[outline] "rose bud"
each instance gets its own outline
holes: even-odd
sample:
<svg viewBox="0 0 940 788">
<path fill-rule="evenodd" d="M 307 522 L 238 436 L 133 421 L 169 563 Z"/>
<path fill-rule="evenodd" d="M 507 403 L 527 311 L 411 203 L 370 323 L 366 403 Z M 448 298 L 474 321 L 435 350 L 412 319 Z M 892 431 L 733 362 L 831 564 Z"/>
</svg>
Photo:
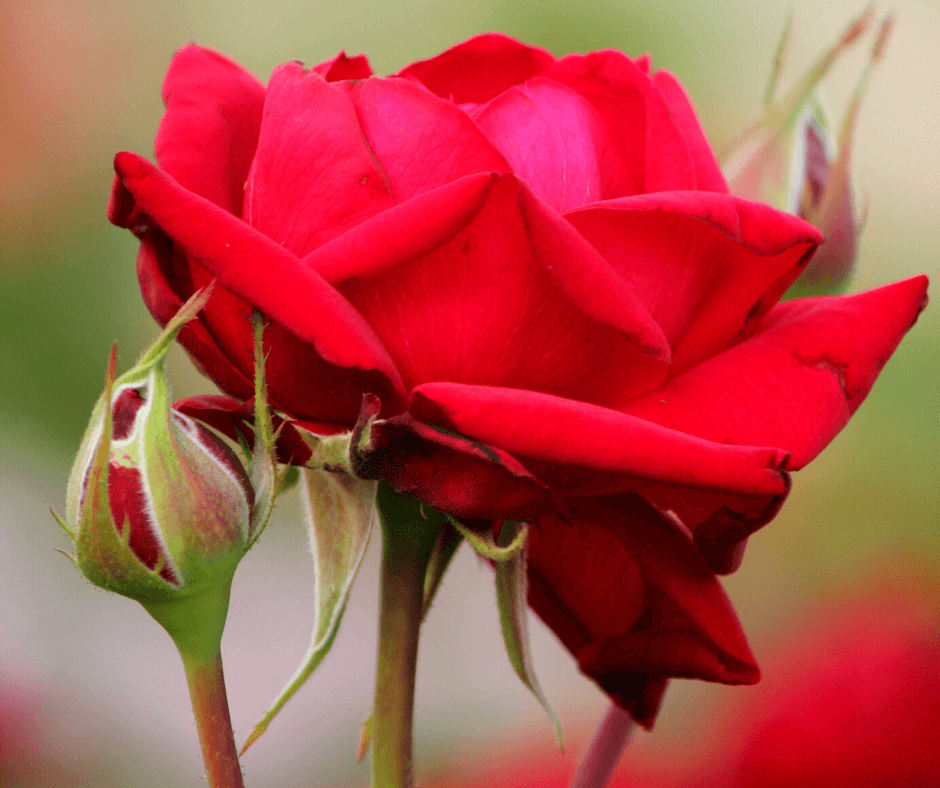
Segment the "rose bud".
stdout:
<svg viewBox="0 0 940 788">
<path fill-rule="evenodd" d="M 882 57 L 887 39 L 893 26 L 893 17 L 882 20 L 868 63 L 861 76 L 847 111 L 837 141 L 831 133 L 815 89 L 837 58 L 868 30 L 873 12 L 869 9 L 855 21 L 787 96 L 774 103 L 770 100 L 789 37 L 789 24 L 782 39 L 768 93 L 768 104 L 764 116 L 734 144 L 725 158 L 724 169 L 733 192 L 745 198 L 765 202 L 807 220 L 823 232 L 826 239 L 813 259 L 790 290 L 789 295 L 819 295 L 843 292 L 849 283 L 858 252 L 858 239 L 865 223 L 857 211 L 849 172 L 854 132 L 862 99 L 873 67 Z"/>
<path fill-rule="evenodd" d="M 197 293 L 132 369 L 115 379 L 116 352 L 112 349 L 104 394 L 98 400 L 68 481 L 66 520 L 61 524 L 75 544 L 75 564 L 94 584 L 140 601 L 170 633 L 181 649 L 194 637 L 208 647 L 221 636 L 231 581 L 236 565 L 261 532 L 267 507 L 259 507 L 253 486 L 238 456 L 219 438 L 191 418 L 173 410 L 163 367 L 166 355 L 181 327 L 205 305 L 209 289 Z M 194 600 L 203 600 L 190 632 L 188 614 Z M 214 611 L 207 617 L 206 604 Z"/>
</svg>

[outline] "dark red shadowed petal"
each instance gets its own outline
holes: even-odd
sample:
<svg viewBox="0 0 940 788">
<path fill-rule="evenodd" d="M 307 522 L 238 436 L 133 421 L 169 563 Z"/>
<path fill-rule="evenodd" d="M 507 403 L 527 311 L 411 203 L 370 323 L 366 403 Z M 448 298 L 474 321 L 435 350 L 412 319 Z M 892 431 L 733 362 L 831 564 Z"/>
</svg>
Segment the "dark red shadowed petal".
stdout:
<svg viewBox="0 0 940 788">
<path fill-rule="evenodd" d="M 363 53 L 349 58 L 343 50 L 338 55 L 313 67 L 313 71 L 319 74 L 328 82 L 365 79 L 372 76 L 373 72 L 367 58 Z"/>
<path fill-rule="evenodd" d="M 532 532 L 529 551 L 530 604 L 575 656 L 581 668 L 640 723 L 650 728 L 669 677 L 688 677 L 728 683 L 753 683 L 759 677 L 756 665 L 734 612 L 719 583 L 681 527 L 636 495 L 614 497 L 566 499 L 571 525 L 552 518 L 540 518 Z"/>
<path fill-rule="evenodd" d="M 652 192 L 698 188 L 693 160 L 685 138 L 650 76 L 622 53 L 614 50 L 605 50 L 584 55 L 569 55 L 558 62 L 544 74 L 570 87 L 589 101 L 606 121 L 615 145 L 623 154 L 624 169 L 608 187 L 619 197 Z"/>
<path fill-rule="evenodd" d="M 646 195 L 609 201 L 569 213 L 566 217 L 601 253 L 612 267 L 635 286 L 640 299 L 663 329 L 674 349 L 672 375 L 676 375 L 723 349 L 765 314 L 804 267 L 822 237 L 816 229 L 798 218 L 760 204 L 717 193 L 688 191 Z"/>
<path fill-rule="evenodd" d="M 173 409 L 209 426 L 235 441 L 244 440 L 251 450 L 254 446 L 254 400 L 248 400 L 244 402 L 220 395 L 202 395 L 177 401 L 173 405 Z M 349 425 L 286 420 L 276 414 L 272 414 L 273 428 L 278 435 L 277 444 L 278 462 L 302 466 L 310 459 L 311 452 L 298 431 L 299 428 L 318 435 L 331 435 L 349 430 Z"/>
<path fill-rule="evenodd" d="M 387 178 L 364 138 L 354 107 L 342 86 L 331 84 L 318 74 L 308 71 L 296 63 L 285 63 L 272 72 L 264 107 L 264 117 L 257 148 L 245 188 L 244 219 L 253 227 L 297 256 L 303 256 L 357 224 L 393 205 Z"/>
<path fill-rule="evenodd" d="M 471 223 L 450 241 L 424 257 L 339 284 L 340 288 L 382 338 L 410 387 L 431 380 L 454 380 L 546 391 L 587 400 L 614 404 L 657 387 L 666 378 L 668 349 L 658 329 L 625 284 L 568 224 L 511 176 L 505 176 L 489 189 L 487 201 Z"/>
<path fill-rule="evenodd" d="M 670 71 L 660 70 L 653 77 L 653 84 L 664 100 L 674 121 L 682 132 L 690 153 L 695 174 L 696 185 L 699 190 L 726 193 L 730 193 L 729 189 L 714 152 L 705 134 L 690 100 L 678 79 Z"/>
<path fill-rule="evenodd" d="M 137 468 L 126 466 L 111 461 L 108 470 L 108 498 L 112 516 L 119 532 L 123 537 L 125 527 L 130 529 L 128 540 L 130 549 L 145 566 L 151 570 L 155 568 L 162 553 L 165 561 L 159 575 L 177 588 L 180 584 L 155 533 L 155 525 L 151 520 L 141 474 Z"/>
<path fill-rule="evenodd" d="M 515 458 L 503 451 L 468 439 L 454 433 L 418 422 L 407 414 L 372 423 L 370 447 L 358 457 L 357 475 L 366 478 L 384 478 L 398 490 L 412 494 L 424 503 L 454 516 L 482 520 L 501 518 L 528 518 L 544 512 L 560 512 L 561 508 L 551 491 L 529 473 Z"/>
<path fill-rule="evenodd" d="M 217 52 L 191 44 L 176 53 L 165 78 L 162 93 L 166 110 L 156 136 L 155 153 L 158 164 L 183 186 L 236 215 L 241 215 L 243 189 L 258 139 L 265 89 L 255 77 L 240 66 Z"/>
<path fill-rule="evenodd" d="M 584 495 L 636 491 L 654 482 L 747 495 L 780 495 L 788 487 L 782 470 L 787 455 L 778 449 L 727 445 L 711 442 L 606 408 L 531 391 L 450 383 L 432 383 L 420 386 L 413 392 L 408 411 L 417 419 L 451 429 L 467 437 L 509 452 L 538 478 L 560 493 Z"/>
<path fill-rule="evenodd" d="M 506 161 L 461 109 L 412 82 L 400 79 L 380 79 L 376 78 L 345 86 L 361 128 L 358 133 L 363 136 L 371 153 L 380 166 L 388 188 L 395 201 L 400 202 L 469 175 L 480 173 L 506 173 L 511 170 Z"/>
<path fill-rule="evenodd" d="M 791 489 L 791 475 L 785 470 L 780 470 L 785 489 L 778 494 L 740 495 L 683 488 L 669 485 L 654 485 L 642 488 L 642 495 L 663 511 L 673 512 L 693 533 L 696 546 L 716 574 L 728 574 L 737 570 L 742 562 L 748 537 L 768 523 L 779 513 Z"/>
<path fill-rule="evenodd" d="M 555 63 L 555 57 L 545 50 L 526 45 L 500 33 L 487 33 L 470 39 L 430 59 L 413 63 L 402 70 L 398 75 L 416 80 L 440 97 L 462 104 L 479 104 L 487 102 L 507 89 L 542 73 Z"/>
<path fill-rule="evenodd" d="M 362 390 L 377 392 L 391 409 L 404 397 L 399 372 L 369 325 L 338 292 L 281 246 L 215 206 L 183 188 L 144 159 L 130 154 L 118 154 L 114 163 L 125 184 L 151 219 L 179 246 L 217 276 L 222 285 L 248 301 L 308 346 L 303 369 L 292 367 L 290 354 L 273 367 L 307 377 L 317 373 L 318 387 L 297 392 L 291 384 L 277 389 L 275 375 L 270 376 L 272 402 L 299 415 L 314 418 L 340 416 L 354 420 Z"/>
<path fill-rule="evenodd" d="M 113 406 L 112 415 L 112 440 L 117 441 L 125 440 L 131 434 L 137 414 L 145 402 L 138 389 L 124 389 L 118 396 Z"/>
</svg>

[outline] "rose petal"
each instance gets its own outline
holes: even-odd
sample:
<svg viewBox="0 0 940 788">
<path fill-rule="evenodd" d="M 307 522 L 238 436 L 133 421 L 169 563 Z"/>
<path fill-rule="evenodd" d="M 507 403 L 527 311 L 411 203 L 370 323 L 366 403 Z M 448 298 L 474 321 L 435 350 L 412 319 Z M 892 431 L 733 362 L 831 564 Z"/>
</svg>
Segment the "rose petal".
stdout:
<svg viewBox="0 0 940 788">
<path fill-rule="evenodd" d="M 470 113 L 476 124 L 510 164 L 513 172 L 530 186 L 549 205 L 562 212 L 615 195 L 606 194 L 602 186 L 602 173 L 623 167 L 619 161 L 614 167 L 601 165 L 603 156 L 616 153 L 603 120 L 590 103 L 565 86 L 545 78 L 536 78 L 504 92 L 487 104 Z"/>
<path fill-rule="evenodd" d="M 285 63 L 272 73 L 264 109 L 264 117 L 257 149 L 246 186 L 244 217 L 248 223 L 298 256 L 303 256 L 353 226 L 393 205 L 387 180 L 363 136 L 355 111 L 341 83 L 334 85 L 296 63 Z"/>
<path fill-rule="evenodd" d="M 115 158 L 115 170 L 142 210 L 183 250 L 197 259 L 218 278 L 222 285 L 251 303 L 283 328 L 273 328 L 265 342 L 272 341 L 274 331 L 284 331 L 278 344 L 284 354 L 268 367 L 273 402 L 301 417 L 340 421 L 357 418 L 362 391 L 376 392 L 391 409 L 403 394 L 400 375 L 371 328 L 342 296 L 283 247 L 207 201 L 186 190 L 146 160 L 124 152 Z M 287 386 L 276 386 L 279 376 L 287 378 Z M 297 336 L 291 346 L 288 332 Z"/>
<path fill-rule="evenodd" d="M 505 173 L 510 171 L 509 165 L 464 112 L 449 101 L 443 100 L 417 84 L 403 79 L 375 79 L 348 85 L 348 92 L 364 137 L 372 154 L 381 167 L 390 193 L 396 201 L 402 201 L 421 193 L 447 184 L 464 176 L 477 173 Z"/>
<path fill-rule="evenodd" d="M 704 132 L 691 101 L 678 79 L 670 71 L 660 70 L 653 77 L 653 84 L 664 100 L 674 121 L 682 132 L 690 153 L 695 174 L 696 185 L 699 190 L 723 193 L 730 193 L 729 189 L 714 152 Z"/>
<path fill-rule="evenodd" d="M 735 337 L 766 313 L 800 271 L 822 237 L 818 231 L 800 219 L 767 206 L 716 193 L 686 191 L 645 195 L 609 201 L 569 213 L 566 218 L 601 252 L 614 269 L 634 285 L 640 298 L 664 331 L 674 349 L 672 376 L 726 348 Z"/>
<path fill-rule="evenodd" d="M 372 76 L 373 72 L 367 57 L 363 54 L 347 57 L 343 50 L 338 55 L 313 67 L 313 71 L 321 75 L 328 82 L 365 79 Z"/>
<path fill-rule="evenodd" d="M 412 78 L 420 82 L 436 95 L 459 104 L 487 102 L 507 89 L 542 73 L 556 61 L 548 51 L 526 45 L 500 33 L 487 33 L 470 39 L 430 59 L 411 64 L 400 72 L 399 76 Z"/>
<path fill-rule="evenodd" d="M 590 246 L 566 223 L 509 175 L 492 185 L 485 205 L 466 228 L 431 254 L 337 285 L 384 340 L 410 388 L 425 381 L 449 380 L 541 390 L 593 401 L 615 403 L 657 387 L 665 379 L 667 348 L 656 326 L 631 293 Z"/>
<path fill-rule="evenodd" d="M 836 436 L 867 395 L 879 372 L 924 307 L 928 278 L 921 276 L 853 296 L 792 300 L 773 308 L 756 335 L 670 381 L 659 391 L 636 400 L 624 409 L 628 414 L 702 438 L 726 444 L 776 446 L 792 454 L 790 466 L 794 471 L 806 465 Z"/>
<path fill-rule="evenodd" d="M 649 75 L 623 54 L 613 49 L 582 55 L 568 55 L 547 71 L 545 75 L 570 87 L 589 101 L 606 121 L 617 149 L 623 152 L 624 171 L 609 174 L 611 193 L 620 196 L 661 191 L 696 188 L 695 170 L 690 152 L 684 137 Z"/>
<path fill-rule="evenodd" d="M 461 178 L 441 187 L 423 193 L 376 215 L 322 246 L 303 258 L 303 263 L 320 273 L 327 281 L 333 284 L 354 278 L 364 277 L 388 267 L 408 262 L 429 253 L 450 240 L 473 220 L 487 201 L 492 183 L 500 178 L 487 173 L 479 173 Z"/>
<path fill-rule="evenodd" d="M 687 535 L 675 524 L 635 494 L 603 498 L 565 499 L 570 512 L 571 525 L 551 517 L 540 518 L 531 533 L 529 549 L 530 604 L 577 658 L 582 671 L 592 678 L 618 703 L 646 727 L 652 726 L 667 678 L 688 677 L 728 683 L 754 683 L 759 675 L 754 660 L 728 598 Z"/>
<path fill-rule="evenodd" d="M 159 165 L 185 187 L 236 215 L 241 215 L 244 186 L 257 143 L 265 95 L 265 88 L 255 77 L 240 66 L 217 52 L 191 44 L 176 53 L 164 80 L 162 94 L 166 110 L 156 135 L 155 152 Z"/>
<path fill-rule="evenodd" d="M 428 383 L 414 389 L 408 411 L 417 419 L 457 431 L 464 436 L 505 450 L 520 460 L 533 474 L 559 493 L 584 495 L 634 491 L 650 483 L 661 483 L 747 495 L 778 495 L 786 492 L 785 453 L 778 449 L 724 445 L 665 428 L 649 421 L 597 406 L 531 391 L 450 383 Z"/>
<path fill-rule="evenodd" d="M 453 433 L 417 421 L 407 414 L 376 422 L 372 424 L 370 445 L 362 455 L 356 474 L 364 478 L 384 478 L 397 489 L 414 495 L 426 504 L 457 517 L 484 520 L 499 518 L 528 518 L 547 511 L 558 512 L 561 508 L 550 491 L 530 474 L 515 458 L 501 450 L 486 446 Z"/>
<path fill-rule="evenodd" d="M 142 238 L 137 260 L 138 281 L 145 304 L 160 325 L 165 326 L 189 297 L 196 291 L 189 277 L 185 262 L 178 262 L 168 238 L 160 231 L 152 227 Z M 183 326 L 178 335 L 178 341 L 186 350 L 198 368 L 226 392 L 242 400 L 253 396 L 253 380 L 242 372 L 225 354 L 213 336 L 201 315 Z"/>
<path fill-rule="evenodd" d="M 926 303 L 927 277 L 919 277 L 850 297 L 794 300 L 773 308 L 759 332 L 748 340 L 680 375 L 654 394 L 640 398 L 625 409 L 629 414 L 692 435 L 730 445 L 773 445 L 792 453 L 791 469 L 804 467 L 832 440 L 863 401 L 881 369 Z M 775 496 L 737 497 L 661 487 L 643 492 L 661 508 L 673 510 L 695 533 L 695 539 L 717 572 L 733 571 L 740 560 L 739 544 L 776 514 L 783 499 Z"/>
</svg>

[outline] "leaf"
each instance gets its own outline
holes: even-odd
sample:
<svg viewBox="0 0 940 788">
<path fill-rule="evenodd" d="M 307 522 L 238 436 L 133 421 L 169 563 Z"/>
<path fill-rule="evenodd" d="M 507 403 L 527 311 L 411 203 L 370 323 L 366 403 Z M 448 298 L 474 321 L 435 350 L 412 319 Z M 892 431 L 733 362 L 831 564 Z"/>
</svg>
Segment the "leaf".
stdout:
<svg viewBox="0 0 940 788">
<path fill-rule="evenodd" d="M 316 620 L 310 646 L 300 666 L 265 716 L 256 726 L 241 749 L 241 754 L 262 735 L 278 712 L 306 681 L 327 654 L 337 633 L 353 582 L 365 552 L 374 523 L 377 481 L 360 480 L 346 474 L 303 469 L 301 486 L 307 506 L 310 542 L 314 560 L 316 589 Z"/>
<path fill-rule="evenodd" d="M 506 521 L 501 530 L 498 542 L 511 546 L 521 539 L 523 545 L 507 559 L 495 563 L 496 591 L 501 626 L 509 660 L 518 676 L 540 702 L 551 720 L 560 749 L 563 749 L 562 733 L 559 721 L 540 688 L 533 669 L 529 644 L 527 620 L 527 549 L 526 538 L 529 526 L 517 521 Z"/>
</svg>

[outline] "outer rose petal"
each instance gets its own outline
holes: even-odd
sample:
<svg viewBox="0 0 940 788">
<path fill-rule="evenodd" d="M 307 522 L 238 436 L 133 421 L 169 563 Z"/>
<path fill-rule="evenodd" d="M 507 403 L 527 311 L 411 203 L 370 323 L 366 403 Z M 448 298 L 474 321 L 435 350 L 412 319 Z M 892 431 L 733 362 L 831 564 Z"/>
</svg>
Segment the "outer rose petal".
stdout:
<svg viewBox="0 0 940 788">
<path fill-rule="evenodd" d="M 342 421 L 357 417 L 362 390 L 378 393 L 391 408 L 403 393 L 400 375 L 370 327 L 342 296 L 283 247 L 214 205 L 184 189 L 144 159 L 132 154 L 118 154 L 114 165 L 125 187 L 137 202 L 138 209 L 148 216 L 182 249 L 205 265 L 229 290 L 241 296 L 285 329 L 280 345 L 289 351 L 270 367 L 272 400 L 279 406 L 301 416 Z M 126 216 L 112 215 L 112 222 L 123 224 Z M 282 388 L 276 384 L 280 374 L 288 381 Z M 112 200 L 115 205 L 126 207 L 127 199 Z M 305 378 L 303 387 L 294 386 L 299 376 Z M 296 365 L 298 358 L 290 350 L 300 352 L 302 365 Z M 289 291 L 281 287 L 284 282 L 291 282 Z"/>
<path fill-rule="evenodd" d="M 363 54 L 347 57 L 344 51 L 341 52 L 333 58 L 316 65 L 312 70 L 324 77 L 327 82 L 364 79 L 370 77 L 373 73 L 367 57 Z"/>
<path fill-rule="evenodd" d="M 713 150 L 703 130 L 693 106 L 681 84 L 670 71 L 660 70 L 653 77 L 653 83 L 666 103 L 672 117 L 682 132 L 691 155 L 698 190 L 725 193 L 731 193 Z"/>
<path fill-rule="evenodd" d="M 554 56 L 542 49 L 526 45 L 502 34 L 488 33 L 470 39 L 428 60 L 417 62 L 406 67 L 398 75 L 419 81 L 435 94 L 459 104 L 478 104 L 485 103 L 511 87 L 543 73 L 556 62 Z"/>
<path fill-rule="evenodd" d="M 654 482 L 747 495 L 783 495 L 788 488 L 785 453 L 777 449 L 721 445 L 666 428 L 645 420 L 597 406 L 531 391 L 449 383 L 427 383 L 414 389 L 408 411 L 422 421 L 452 429 L 467 437 L 508 451 L 559 494 L 585 495 L 634 491 Z"/>
<path fill-rule="evenodd" d="M 354 107 L 342 87 L 329 84 L 320 75 L 308 71 L 296 63 L 286 63 L 273 71 L 269 84 L 258 148 L 246 184 L 244 219 L 252 226 L 299 256 L 303 256 L 353 226 L 393 205 L 387 180 L 363 136 Z"/>
<path fill-rule="evenodd" d="M 702 438 L 728 444 L 777 446 L 792 454 L 790 467 L 795 470 L 805 466 L 836 436 L 867 395 L 878 374 L 926 303 L 927 277 L 921 276 L 854 296 L 792 300 L 774 308 L 765 319 L 760 331 L 748 340 L 680 375 L 654 394 L 642 397 L 625 408 L 626 413 Z"/>
<path fill-rule="evenodd" d="M 796 300 L 779 305 L 767 316 L 761 331 L 748 340 L 680 375 L 654 394 L 640 398 L 625 409 L 630 414 L 681 432 L 730 445 L 776 445 L 792 454 L 791 468 L 803 468 L 832 440 L 863 401 L 881 369 L 926 303 L 927 278 L 922 276 L 854 296 Z M 674 510 L 695 533 L 696 541 L 717 571 L 732 571 L 740 559 L 739 543 L 776 514 L 781 501 L 775 497 L 734 497 L 661 487 L 643 492 L 660 507 Z"/>
<path fill-rule="evenodd" d="M 659 91 L 655 89 L 651 77 L 621 52 L 606 50 L 585 55 L 570 55 L 559 62 L 544 74 L 569 86 L 590 101 L 607 122 L 618 149 L 623 152 L 627 169 L 620 173 L 618 186 L 610 186 L 618 196 L 669 190 L 698 188 L 695 169 L 688 145 Z"/>
<path fill-rule="evenodd" d="M 161 326 L 165 326 L 195 289 L 188 276 L 185 261 L 177 262 L 170 242 L 162 232 L 153 227 L 142 236 L 137 261 L 138 280 L 143 298 L 151 313 Z M 254 388 L 252 379 L 242 372 L 225 354 L 209 330 L 202 315 L 188 322 L 179 332 L 178 341 L 187 351 L 198 368 L 226 392 L 243 399 L 252 397 Z"/>
<path fill-rule="evenodd" d="M 486 204 L 464 230 L 430 254 L 337 285 L 374 328 L 391 352 L 409 388 L 426 381 L 452 380 L 546 391 L 611 405 L 656 388 L 666 378 L 668 348 L 658 329 L 631 292 L 598 255 L 563 219 L 539 201 L 512 176 L 505 176 L 491 187 Z"/>
<path fill-rule="evenodd" d="M 218 53 L 190 44 L 176 53 L 164 80 L 162 92 L 166 110 L 156 135 L 155 152 L 159 165 L 185 187 L 236 215 L 241 215 L 244 186 L 258 139 L 265 94 L 265 89 L 257 79 L 239 65 Z"/>
<path fill-rule="evenodd" d="M 566 217 L 624 278 L 633 283 L 640 297 L 664 331 L 674 349 L 672 376 L 719 352 L 767 312 L 802 269 L 822 237 L 815 228 L 794 216 L 728 195 L 706 192 L 670 192 L 608 201 L 569 213 Z"/>
<path fill-rule="evenodd" d="M 577 658 L 582 670 L 643 725 L 651 728 L 668 677 L 690 677 L 735 684 L 756 682 L 759 674 L 745 637 L 723 590 L 681 527 L 665 517 L 636 494 L 598 499 L 568 499 L 572 521 L 570 525 L 554 518 L 540 517 L 531 535 L 529 550 L 530 604 Z"/>
<path fill-rule="evenodd" d="M 426 504 L 458 517 L 476 520 L 492 520 L 496 518 L 512 518 L 527 519 L 546 512 L 560 512 L 562 508 L 551 492 L 508 453 L 467 439 L 462 436 L 416 421 L 408 414 L 373 422 L 370 445 L 362 457 L 357 474 L 365 478 L 384 478 L 399 490 L 413 494 Z"/>
</svg>

